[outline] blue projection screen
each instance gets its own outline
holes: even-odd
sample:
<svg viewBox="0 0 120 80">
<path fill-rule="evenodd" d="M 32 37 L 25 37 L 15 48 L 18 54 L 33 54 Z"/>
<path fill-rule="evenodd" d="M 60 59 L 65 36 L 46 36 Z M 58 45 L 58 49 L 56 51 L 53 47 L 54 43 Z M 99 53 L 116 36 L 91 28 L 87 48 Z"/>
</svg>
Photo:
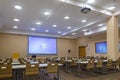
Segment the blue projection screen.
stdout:
<svg viewBox="0 0 120 80">
<path fill-rule="evenodd" d="M 107 52 L 107 43 L 105 42 L 100 42 L 95 44 L 96 53 L 101 54 L 106 54 Z"/>
<path fill-rule="evenodd" d="M 28 54 L 33 55 L 43 55 L 46 54 L 44 55 L 49 54 L 51 55 L 52 54 L 57 54 L 57 49 L 56 38 L 52 38 L 40 37 L 33 36 L 29 36 L 28 39 Z"/>
</svg>

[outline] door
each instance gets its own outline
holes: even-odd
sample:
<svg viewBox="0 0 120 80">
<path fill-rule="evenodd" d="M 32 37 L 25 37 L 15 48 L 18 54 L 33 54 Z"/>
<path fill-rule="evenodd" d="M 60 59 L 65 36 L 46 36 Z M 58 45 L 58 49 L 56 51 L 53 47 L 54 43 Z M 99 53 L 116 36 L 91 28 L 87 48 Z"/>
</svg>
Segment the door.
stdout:
<svg viewBox="0 0 120 80">
<path fill-rule="evenodd" d="M 86 46 L 82 46 L 80 47 L 79 48 L 79 57 L 86 57 Z"/>
</svg>

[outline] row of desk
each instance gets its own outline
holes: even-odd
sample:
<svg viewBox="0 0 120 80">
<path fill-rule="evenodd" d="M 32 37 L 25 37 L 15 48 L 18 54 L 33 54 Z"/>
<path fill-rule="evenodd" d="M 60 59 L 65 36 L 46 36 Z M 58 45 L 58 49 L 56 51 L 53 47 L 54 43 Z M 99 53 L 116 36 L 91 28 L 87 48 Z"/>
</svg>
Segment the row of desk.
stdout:
<svg viewBox="0 0 120 80">
<path fill-rule="evenodd" d="M 81 77 L 85 77 L 85 76 L 81 74 L 81 65 L 85 65 L 88 64 L 89 60 L 85 61 L 77 60 L 75 63 L 77 64 L 76 71 L 78 72 L 77 76 Z M 69 69 L 70 65 L 70 62 L 71 64 L 72 60 L 64 60 L 65 62 L 66 67 L 65 65 L 66 69 L 66 72 L 69 73 L 70 71 L 69 72 L 70 68 Z M 109 61 L 107 60 L 103 60 L 103 63 L 107 63 Z M 94 63 L 97 63 L 98 61 L 99 60 L 95 60 Z"/>
<path fill-rule="evenodd" d="M 12 60 L 14 61 L 10 64 L 12 64 L 13 74 L 13 80 L 23 80 L 24 78 L 24 73 L 26 66 L 25 64 L 19 64 L 21 63 L 17 60 Z M 35 61 L 30 61 L 31 66 L 32 65 L 36 64 L 39 64 L 39 68 L 40 72 L 40 80 L 44 80 L 44 68 L 47 68 L 48 64 L 49 63 L 40 63 L 40 65 L 39 62 Z M 57 77 L 58 75 L 58 80 L 60 80 L 60 72 L 59 67 L 63 65 L 64 64 L 58 64 L 59 68 L 58 66 L 58 70 Z M 54 63 L 51 64 L 54 65 Z M 8 63 L 3 63 L 6 64 Z M 1 62 L 2 64 L 2 61 Z"/>
<path fill-rule="evenodd" d="M 68 71 L 69 69 L 69 64 L 73 61 L 71 60 L 64 60 L 66 65 L 66 72 L 70 72 Z M 83 64 L 87 64 L 88 63 L 88 59 L 87 61 L 83 61 L 79 60 L 75 62 L 77 63 L 75 64 L 80 64 L 78 65 Z M 108 60 L 103 60 L 103 62 L 108 62 Z M 93 61 L 96 63 L 99 61 L 97 60 Z"/>
</svg>

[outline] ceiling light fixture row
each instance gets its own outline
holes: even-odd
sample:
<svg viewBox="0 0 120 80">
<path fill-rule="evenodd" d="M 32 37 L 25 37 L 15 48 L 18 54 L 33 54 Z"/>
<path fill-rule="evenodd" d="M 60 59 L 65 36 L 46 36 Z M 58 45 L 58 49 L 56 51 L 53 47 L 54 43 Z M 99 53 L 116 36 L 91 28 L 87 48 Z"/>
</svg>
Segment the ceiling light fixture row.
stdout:
<svg viewBox="0 0 120 80">
<path fill-rule="evenodd" d="M 15 22 L 19 22 L 20 20 L 16 18 L 17 19 L 13 19 Z M 17 29 L 19 27 L 17 26 L 13 26 L 14 29 Z"/>
<path fill-rule="evenodd" d="M 14 8 L 18 10 L 22 10 L 23 8 L 19 5 L 15 5 Z M 44 11 L 44 15 L 46 16 L 50 15 L 50 11 Z M 38 25 L 41 25 L 43 23 L 39 21 L 34 24 Z M 65 16 L 64 19 L 67 20 L 71 18 L 69 16 Z M 17 18 L 13 19 L 15 22 L 19 22 L 20 20 Z M 32 32 L 33 31 L 37 30 L 35 28 L 31 28 Z M 17 29 L 18 27 L 17 26 L 13 26 L 13 28 Z M 82 22 L 86 22 L 86 20 L 82 20 Z M 57 27 L 57 25 L 53 25 L 53 27 Z M 71 29 L 71 27 L 67 27 L 67 29 Z M 45 32 L 49 32 L 49 30 L 45 30 Z M 58 31 L 58 33 L 61 33 L 61 31 Z M 89 0 L 88 3 L 90 3 Z M 66 0 L 64 0 L 64 1 L 65 1 Z M 90 1 L 91 1 L 92 0 L 90 0 Z"/>
<path fill-rule="evenodd" d="M 21 10 L 23 8 L 21 6 L 17 5 L 15 5 L 14 8 L 18 10 Z M 13 19 L 15 22 L 19 22 L 20 20 L 17 18 Z M 19 27 L 17 26 L 13 26 L 14 29 L 17 29 Z"/>
</svg>

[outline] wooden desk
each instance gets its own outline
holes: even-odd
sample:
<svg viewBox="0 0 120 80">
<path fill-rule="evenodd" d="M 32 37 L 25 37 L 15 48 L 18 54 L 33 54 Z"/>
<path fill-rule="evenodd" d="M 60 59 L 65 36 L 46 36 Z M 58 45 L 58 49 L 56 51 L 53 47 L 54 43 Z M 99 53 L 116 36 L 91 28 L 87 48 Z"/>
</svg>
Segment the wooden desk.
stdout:
<svg viewBox="0 0 120 80">
<path fill-rule="evenodd" d="M 25 71 L 26 65 L 14 65 L 12 66 L 13 72 L 13 80 L 23 80 L 23 75 L 24 77 L 23 72 Z M 39 64 L 41 77 L 41 80 L 44 80 L 43 75 L 44 77 L 44 73 L 43 66 L 44 68 L 48 66 L 48 64 L 46 63 L 42 63 L 44 64 Z M 57 73 L 58 77 L 58 80 L 60 79 L 60 72 L 58 68 L 58 75 Z M 58 64 L 58 66 L 62 66 L 64 64 Z"/>
</svg>

